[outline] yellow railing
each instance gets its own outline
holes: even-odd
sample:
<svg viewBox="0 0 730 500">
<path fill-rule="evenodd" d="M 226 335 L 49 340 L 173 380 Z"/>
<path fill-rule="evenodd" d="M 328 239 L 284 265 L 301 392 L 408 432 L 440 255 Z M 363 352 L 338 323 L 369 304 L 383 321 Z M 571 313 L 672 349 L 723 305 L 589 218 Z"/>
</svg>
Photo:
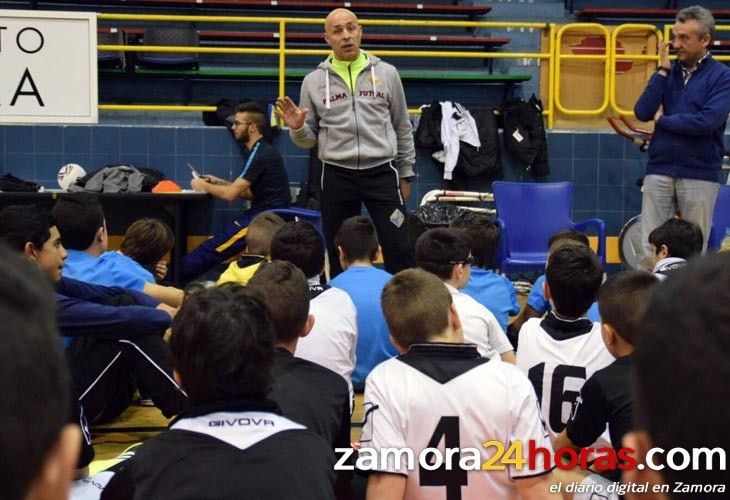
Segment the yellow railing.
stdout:
<svg viewBox="0 0 730 500">
<path fill-rule="evenodd" d="M 382 57 L 532 59 L 548 62 L 548 88 L 541 93 L 548 99 L 544 112 L 548 127 L 554 127 L 556 110 L 565 116 L 598 116 L 609 110 L 613 113 L 632 116 L 633 111 L 621 107 L 617 100 L 616 61 L 621 60 L 644 61 L 658 61 L 658 54 L 617 54 L 619 36 L 628 31 L 644 31 L 657 37 L 658 41 L 670 39 L 672 25 L 663 25 L 663 31 L 653 24 L 625 24 L 617 26 L 611 33 L 604 25 L 596 23 L 570 23 L 557 29 L 555 24 L 507 22 L 395 20 L 361 19 L 360 23 L 365 26 L 427 27 L 436 28 L 458 27 L 504 29 L 526 29 L 547 30 L 547 52 L 486 52 L 391 50 L 373 50 L 374 54 Z M 278 25 L 279 48 L 233 47 L 216 46 L 202 47 L 118 45 L 99 45 L 97 50 L 117 52 L 159 52 L 237 54 L 254 54 L 278 56 L 278 94 L 284 96 L 287 60 L 289 56 L 326 56 L 331 52 L 327 49 L 297 49 L 287 48 L 287 27 L 291 25 L 323 25 L 323 20 L 318 18 L 305 18 L 229 16 L 157 15 L 113 14 L 98 14 L 99 19 L 105 21 L 223 23 L 253 23 Z M 564 61 L 603 61 L 603 93 L 601 103 L 597 108 L 566 108 L 561 99 L 561 66 Z M 605 53 L 587 55 L 562 53 L 561 48 L 565 33 L 598 33 L 605 38 Z M 125 105 L 99 104 L 99 110 L 134 111 L 216 111 L 214 106 L 144 105 Z M 717 26 L 716 31 L 730 31 L 730 26 Z M 719 61 L 730 61 L 730 56 L 714 56 Z M 418 113 L 419 109 L 410 109 L 410 113 Z"/>
<path fill-rule="evenodd" d="M 328 56 L 331 52 L 326 49 L 295 49 L 287 48 L 286 32 L 289 25 L 323 25 L 323 19 L 305 18 L 225 16 L 158 15 L 113 14 L 102 13 L 97 16 L 102 21 L 225 23 L 244 23 L 274 24 L 278 26 L 279 48 L 231 47 L 186 47 L 176 46 L 98 45 L 98 51 L 121 52 L 160 52 L 277 55 L 279 72 L 278 87 L 279 94 L 284 96 L 287 56 Z M 373 54 L 384 57 L 438 58 L 457 58 L 530 59 L 547 60 L 550 64 L 550 73 L 552 73 L 554 25 L 544 23 L 458 21 L 393 20 L 361 19 L 360 24 L 368 26 L 430 27 L 435 28 L 460 27 L 502 29 L 527 29 L 548 30 L 549 46 L 547 52 L 485 52 L 393 50 L 373 50 Z M 136 111 L 214 111 L 215 107 L 207 106 L 126 105 L 99 104 L 99 110 Z M 550 127 L 553 120 L 552 95 L 548 90 L 548 104 L 545 111 Z"/>
<path fill-rule="evenodd" d="M 599 115 L 607 109 L 609 104 L 608 90 L 610 87 L 610 81 L 611 57 L 608 51 L 610 36 L 608 29 L 603 25 L 596 23 L 572 23 L 561 27 L 557 32 L 556 39 L 554 46 L 555 54 L 555 72 L 554 76 L 555 80 L 553 87 L 554 97 L 554 103 L 557 110 L 566 115 L 585 116 Z M 597 61 L 604 61 L 604 93 L 602 105 L 595 109 L 568 109 L 563 106 L 560 98 L 561 80 L 561 68 L 563 60 Z M 576 31 L 594 33 L 596 31 L 604 35 L 606 49 L 604 55 L 596 54 L 591 55 L 571 54 L 563 54 L 561 51 L 563 33 Z"/>
<path fill-rule="evenodd" d="M 654 34 L 657 38 L 657 42 L 661 42 L 663 37 L 661 32 L 656 26 L 649 24 L 624 24 L 615 28 L 611 35 L 611 43 L 610 50 L 612 57 L 611 67 L 615 69 L 618 58 L 617 52 L 618 48 L 618 37 L 623 33 L 627 31 L 646 31 Z M 633 115 L 633 110 L 623 108 L 618 104 L 616 94 L 616 73 L 614 71 L 610 80 L 610 87 L 609 91 L 611 106 L 614 112 L 623 115 Z M 642 54 L 620 54 L 621 60 L 642 61 L 658 61 L 658 55 Z"/>
</svg>

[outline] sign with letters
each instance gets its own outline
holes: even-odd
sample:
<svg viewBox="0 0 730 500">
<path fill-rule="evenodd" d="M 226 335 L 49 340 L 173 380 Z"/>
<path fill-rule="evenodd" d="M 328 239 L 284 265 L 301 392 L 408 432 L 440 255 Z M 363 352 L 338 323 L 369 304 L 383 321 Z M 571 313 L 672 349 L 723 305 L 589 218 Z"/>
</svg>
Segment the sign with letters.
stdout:
<svg viewBox="0 0 730 500">
<path fill-rule="evenodd" d="M 98 123 L 96 13 L 7 10 L 0 10 L 0 123 Z"/>
</svg>

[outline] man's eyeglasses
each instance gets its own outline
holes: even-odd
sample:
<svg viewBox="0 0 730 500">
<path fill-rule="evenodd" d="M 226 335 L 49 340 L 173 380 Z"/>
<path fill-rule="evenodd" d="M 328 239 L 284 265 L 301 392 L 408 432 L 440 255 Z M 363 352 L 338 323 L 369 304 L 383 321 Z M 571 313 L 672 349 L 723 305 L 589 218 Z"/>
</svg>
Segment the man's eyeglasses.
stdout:
<svg viewBox="0 0 730 500">
<path fill-rule="evenodd" d="M 470 256 L 465 259 L 461 261 L 449 261 L 449 264 L 454 265 L 461 264 L 467 266 L 465 265 L 472 266 L 475 262 L 474 256 Z"/>
</svg>

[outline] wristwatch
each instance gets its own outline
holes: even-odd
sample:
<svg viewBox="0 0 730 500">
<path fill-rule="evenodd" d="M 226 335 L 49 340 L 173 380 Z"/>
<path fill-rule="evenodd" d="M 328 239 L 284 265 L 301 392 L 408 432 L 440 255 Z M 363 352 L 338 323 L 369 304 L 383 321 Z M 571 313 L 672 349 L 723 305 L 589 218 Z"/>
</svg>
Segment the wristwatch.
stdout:
<svg viewBox="0 0 730 500">
<path fill-rule="evenodd" d="M 668 67 L 664 66 L 657 66 L 657 67 L 656 71 L 660 71 L 662 70 L 666 72 L 668 75 L 671 71 L 672 70 Z"/>
</svg>

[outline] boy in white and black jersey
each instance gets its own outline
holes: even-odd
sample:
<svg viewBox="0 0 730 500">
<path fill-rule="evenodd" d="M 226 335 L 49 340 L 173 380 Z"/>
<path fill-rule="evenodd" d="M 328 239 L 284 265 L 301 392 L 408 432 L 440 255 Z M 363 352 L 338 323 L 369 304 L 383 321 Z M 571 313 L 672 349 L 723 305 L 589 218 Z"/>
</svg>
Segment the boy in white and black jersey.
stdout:
<svg viewBox="0 0 730 500">
<path fill-rule="evenodd" d="M 268 309 L 276 340 L 272 377 L 273 383 L 268 397 L 277 403 L 286 417 L 305 426 L 327 440 L 333 449 L 350 447 L 350 397 L 346 383 L 339 374 L 318 364 L 293 356 L 299 341 L 310 333 L 315 320 L 313 315 L 309 314 L 310 304 L 310 292 L 303 272 L 290 262 L 276 260 L 261 265 L 248 283 L 247 288 L 260 294 Z M 350 499 L 350 473 L 339 472 L 335 493 L 337 498 Z"/>
<path fill-rule="evenodd" d="M 534 387 L 541 405 L 541 409 L 552 439 L 563 430 L 571 412 L 572 407 L 584 383 L 593 373 L 614 361 L 602 340 L 600 324 L 592 322 L 584 316 L 595 299 L 603 278 L 603 269 L 599 260 L 591 249 L 581 244 L 567 241 L 558 248 L 552 250 L 548 260 L 544 293 L 551 303 L 552 309 L 544 319 L 534 318 L 527 321 L 520 330 L 517 364 L 528 376 Z"/>
<path fill-rule="evenodd" d="M 175 376 L 190 397 L 192 407 L 171 423 L 170 429 L 145 442 L 116 472 L 102 495 L 102 499 L 229 499 L 233 498 L 278 499 L 333 499 L 334 457 L 330 445 L 321 436 L 282 416 L 276 403 L 265 398 L 270 386 L 275 341 L 266 307 L 257 294 L 238 285 L 200 290 L 188 297 L 173 321 L 171 347 Z"/>
<path fill-rule="evenodd" d="M 618 452 L 622 445 L 622 438 L 634 428 L 634 399 L 632 379 L 634 344 L 639 338 L 650 295 L 659 280 L 654 275 L 646 271 L 631 270 L 619 273 L 609 278 L 599 291 L 598 300 L 602 320 L 601 327 L 603 340 L 608 350 L 617 360 L 593 374 L 583 386 L 566 427 L 557 437 L 554 443 L 556 450 L 567 446 L 576 449 L 591 446 L 608 427 L 612 447 Z M 620 480 L 620 468 L 600 472 L 612 480 Z"/>
<path fill-rule="evenodd" d="M 310 312 L 314 317 L 314 325 L 309 335 L 300 339 L 294 353 L 296 357 L 305 359 L 326 367 L 342 376 L 347 383 L 351 397 L 353 391 L 351 378 L 355 365 L 357 337 L 357 314 L 355 305 L 349 295 L 342 289 L 320 284 L 320 276 L 324 270 L 324 242 L 320 233 L 312 224 L 302 221 L 285 223 L 274 235 L 271 242 L 271 260 L 282 260 L 290 262 L 300 269 L 307 278 L 310 291 Z"/>
<path fill-rule="evenodd" d="M 652 449 L 665 449 L 668 453 L 652 453 L 654 463 L 661 466 L 661 471 L 651 467 L 637 467 L 623 472 L 623 481 L 629 484 L 648 484 L 647 492 L 627 492 L 626 500 L 728 499 L 730 480 L 725 464 L 725 454 L 730 448 L 728 425 L 730 421 L 730 362 L 730 286 L 730 254 L 723 253 L 694 259 L 683 270 L 654 289 L 636 344 L 633 379 L 635 391 L 636 429 L 624 437 L 623 445 L 634 450 L 638 463 L 645 464 Z M 695 466 L 672 467 L 669 454 L 672 449 L 692 450 L 693 456 L 702 456 L 701 450 L 710 450 L 706 459 L 699 459 Z"/>
<path fill-rule="evenodd" d="M 687 259 L 702 252 L 704 239 L 701 228 L 696 224 L 683 219 L 671 218 L 655 229 L 650 233 L 648 239 L 653 251 L 652 261 L 653 265 L 653 273 L 662 281 L 666 279 L 687 264 Z"/>
<path fill-rule="evenodd" d="M 393 341 L 401 355 L 378 365 L 367 378 L 364 400 L 364 420 L 361 453 L 367 448 L 380 452 L 385 448 L 410 448 L 417 458 L 412 471 L 403 456 L 397 461 L 392 453 L 386 463 L 378 463 L 368 480 L 367 500 L 408 499 L 527 499 L 550 498 L 550 470 L 539 456 L 533 469 L 510 465 L 500 470 L 464 470 L 459 462 L 466 448 L 475 448 L 480 464 L 494 455 L 495 448 L 483 448 L 481 444 L 494 439 L 508 448 L 514 443 L 522 443 L 525 452 L 529 441 L 551 450 L 547 433 L 541 420 L 535 394 L 526 377 L 513 365 L 481 357 L 473 344 L 464 344 L 460 321 L 450 294 L 437 277 L 423 270 L 413 269 L 399 272 L 387 284 L 382 295 L 383 309 Z M 429 447 L 437 448 L 446 456 L 445 449 L 458 448 L 449 471 L 445 464 L 433 470 L 422 468 L 417 459 L 422 450 Z"/>
</svg>

